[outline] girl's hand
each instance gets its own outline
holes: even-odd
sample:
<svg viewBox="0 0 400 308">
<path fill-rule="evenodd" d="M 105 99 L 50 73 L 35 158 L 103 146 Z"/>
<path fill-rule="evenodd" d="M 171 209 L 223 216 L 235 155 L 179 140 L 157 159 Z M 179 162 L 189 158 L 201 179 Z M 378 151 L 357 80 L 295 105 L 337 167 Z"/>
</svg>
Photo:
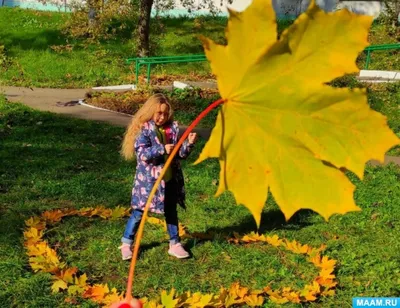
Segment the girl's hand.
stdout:
<svg viewBox="0 0 400 308">
<path fill-rule="evenodd" d="M 166 144 L 165 146 L 165 150 L 167 154 L 170 154 L 172 151 L 174 147 L 174 144 Z"/>
<path fill-rule="evenodd" d="M 197 133 L 190 133 L 188 137 L 188 140 L 189 144 L 194 144 L 197 138 Z"/>
</svg>

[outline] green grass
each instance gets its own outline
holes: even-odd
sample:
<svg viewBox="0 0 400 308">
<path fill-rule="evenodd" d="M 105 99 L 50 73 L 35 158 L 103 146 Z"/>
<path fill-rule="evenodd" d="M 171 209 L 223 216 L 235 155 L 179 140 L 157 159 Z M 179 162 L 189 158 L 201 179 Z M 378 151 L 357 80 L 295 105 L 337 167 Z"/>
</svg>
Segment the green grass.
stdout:
<svg viewBox="0 0 400 308">
<path fill-rule="evenodd" d="M 371 57 L 370 62 L 368 69 L 371 70 L 389 70 L 400 71 L 400 49 L 392 49 L 394 50 L 379 51 L 375 51 L 371 53 Z M 369 40 L 371 45 L 391 44 L 395 43 L 399 43 L 399 35 L 400 31 L 397 32 L 397 38 L 395 33 L 388 33 L 388 30 L 383 23 L 375 22 L 372 27 L 369 34 Z M 359 67 L 363 69 L 365 64 L 366 57 L 366 53 L 364 53 L 360 56 L 359 63 Z"/>
<path fill-rule="evenodd" d="M 131 82 L 135 70 L 124 62 L 126 58 L 135 56 L 135 41 L 126 35 L 100 44 L 85 45 L 82 41 L 71 40 L 62 33 L 62 25 L 70 16 L 64 13 L 44 13 L 14 8 L 0 8 L 0 43 L 5 46 L 5 54 L 8 63 L 0 68 L 0 83 L 6 85 L 73 88 Z M 193 53 L 202 53 L 203 51 L 198 35 L 203 34 L 218 40 L 223 37 L 224 19 L 206 19 L 203 23 L 201 29 L 194 30 L 193 20 L 185 18 L 177 18 L 175 19 L 163 19 L 152 25 L 152 54 L 157 55 L 175 55 Z M 160 67 L 156 72 L 161 73 L 165 71 L 172 73 L 186 74 L 193 70 L 207 75 L 209 71 L 208 64 L 202 63 L 198 65 L 179 65 Z M 65 50 L 57 51 L 53 50 L 51 46 L 69 45 L 74 46 L 72 51 Z"/>
<path fill-rule="evenodd" d="M 368 91 L 368 100 L 371 108 L 383 114 L 387 117 L 388 124 L 391 129 L 400 137 L 400 82 L 395 83 L 383 84 L 374 84 L 369 86 Z M 389 155 L 400 156 L 400 145 L 391 149 L 388 153 Z"/>
<path fill-rule="evenodd" d="M 0 12 L 0 44 L 5 46 L 5 51 L 0 54 L 0 84 L 4 85 L 73 88 L 129 83 L 134 82 L 134 67 L 125 64 L 125 59 L 135 55 L 136 45 L 133 31 L 125 31 L 114 37 L 114 39 L 96 44 L 85 44 L 80 40 L 74 40 L 66 36 L 62 31 L 64 23 L 71 16 L 67 13 L 45 12 L 1 7 Z M 220 43 L 225 42 L 224 31 L 226 23 L 226 18 L 202 18 L 196 20 L 188 18 L 161 18 L 151 24 L 151 54 L 157 56 L 191 54 L 203 53 L 203 48 L 199 39 L 199 35 L 204 35 L 213 39 Z M 210 68 L 208 62 L 199 63 L 167 64 L 152 68 L 153 74 L 168 75 L 175 75 L 186 77 L 191 73 L 196 72 L 197 77 L 210 76 Z M 386 51 L 372 53 L 370 69 L 385 69 L 400 70 L 399 51 Z M 394 36 L 389 35 L 383 25 L 376 22 L 371 29 L 370 40 L 372 44 L 392 43 L 396 41 Z M 278 25 L 279 33 L 292 22 L 286 21 L 279 21 Z M 359 60 L 359 67 L 364 67 L 365 55 L 361 54 Z M 60 49 L 60 46 L 70 46 L 73 50 Z M 145 67 L 141 75 L 146 76 Z"/>
<path fill-rule="evenodd" d="M 134 164 L 125 162 L 118 155 L 123 129 L 103 124 L 68 118 L 32 110 L 19 104 L 6 102 L 0 97 L 0 161 L 0 252 L 0 301 L 4 307 L 70 307 L 64 302 L 65 294 L 51 294 L 51 281 L 48 274 L 33 274 L 23 247 L 24 220 L 45 210 L 60 208 L 78 208 L 102 205 L 112 208 L 118 205 L 129 206 Z M 180 220 L 193 232 L 215 231 L 219 236 L 210 241 L 187 240 L 185 243 L 193 255 L 192 259 L 181 261 L 168 257 L 165 233 L 156 226 L 147 225 L 142 253 L 138 262 L 136 296 L 156 296 L 161 289 L 175 288 L 179 291 L 213 292 L 236 281 L 251 288 L 262 287 L 270 283 L 275 287 L 289 286 L 298 288 L 309 282 L 316 273 L 315 269 L 301 257 L 261 245 L 237 246 L 226 242 L 223 237 L 234 232 L 245 233 L 255 230 L 255 223 L 249 212 L 243 206 L 236 206 L 230 192 L 214 199 L 219 171 L 217 160 L 209 160 L 197 166 L 192 165 L 204 143 L 200 142 L 184 166 L 188 194 L 187 211 L 180 211 Z M 337 215 L 326 222 L 318 215 L 309 211 L 299 211 L 287 224 L 272 197 L 267 203 L 262 216 L 261 233 L 274 234 L 315 246 L 327 244 L 326 254 L 338 260 L 337 274 L 339 285 L 335 296 L 309 306 L 314 307 L 349 307 L 353 296 L 400 296 L 400 210 L 400 168 L 392 165 L 385 167 L 367 167 L 363 182 L 350 175 L 356 186 L 355 198 L 362 211 L 341 216 Z M 57 250 L 63 261 L 87 273 L 91 282 L 108 284 L 124 290 L 129 263 L 121 261 L 117 248 L 126 220 L 104 221 L 100 219 L 71 217 L 48 229 L 45 237 Z M 92 303 L 78 298 L 81 307 L 97 307 Z M 265 307 L 275 307 L 268 301 Z"/>
<path fill-rule="evenodd" d="M 68 41 L 67 37 L 62 34 L 61 28 L 68 15 L 60 13 L 42 13 L 14 8 L 0 8 L 0 15 L 0 41 L 5 47 L 5 53 L 11 63 L 2 69 L 0 82 L 4 84 L 45 87 L 58 87 L 69 88 L 91 86 L 121 81 L 121 70 L 125 75 L 129 73 L 128 68 L 122 63 L 121 59 L 130 53 L 130 43 L 123 44 L 117 41 L 105 43 L 99 46 L 91 45 L 84 47 L 80 42 Z M 74 45 L 72 52 L 66 51 L 57 52 L 50 47 L 68 44 Z"/>
</svg>

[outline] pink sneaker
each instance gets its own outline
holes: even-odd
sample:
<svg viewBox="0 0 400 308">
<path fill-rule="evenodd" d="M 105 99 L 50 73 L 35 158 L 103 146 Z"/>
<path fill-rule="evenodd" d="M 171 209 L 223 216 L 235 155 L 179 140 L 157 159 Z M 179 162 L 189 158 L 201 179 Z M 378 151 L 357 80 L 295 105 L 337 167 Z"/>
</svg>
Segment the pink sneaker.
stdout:
<svg viewBox="0 0 400 308">
<path fill-rule="evenodd" d="M 168 252 L 168 254 L 175 257 L 180 259 L 187 258 L 189 257 L 189 253 L 184 249 L 181 243 L 177 243 L 175 244 L 170 244 Z"/>
<path fill-rule="evenodd" d="M 122 260 L 128 260 L 132 258 L 132 254 L 131 245 L 124 243 L 118 248 L 121 250 L 122 258 Z"/>
</svg>

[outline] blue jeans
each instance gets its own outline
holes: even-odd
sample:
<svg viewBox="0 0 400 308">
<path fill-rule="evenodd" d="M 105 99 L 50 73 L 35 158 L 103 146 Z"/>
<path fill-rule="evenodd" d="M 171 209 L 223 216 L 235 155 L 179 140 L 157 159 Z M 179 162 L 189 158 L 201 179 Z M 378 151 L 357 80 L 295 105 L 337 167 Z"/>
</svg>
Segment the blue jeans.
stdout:
<svg viewBox="0 0 400 308">
<path fill-rule="evenodd" d="M 170 239 L 170 244 L 175 244 L 180 242 L 179 233 L 178 223 L 177 206 L 177 198 L 176 181 L 173 179 L 166 183 L 165 191 L 164 208 L 164 213 L 166 221 L 167 227 L 167 231 L 169 235 Z M 135 209 L 131 214 L 128 220 L 121 242 L 131 245 L 133 242 L 141 221 L 143 214 L 142 210 Z"/>
</svg>

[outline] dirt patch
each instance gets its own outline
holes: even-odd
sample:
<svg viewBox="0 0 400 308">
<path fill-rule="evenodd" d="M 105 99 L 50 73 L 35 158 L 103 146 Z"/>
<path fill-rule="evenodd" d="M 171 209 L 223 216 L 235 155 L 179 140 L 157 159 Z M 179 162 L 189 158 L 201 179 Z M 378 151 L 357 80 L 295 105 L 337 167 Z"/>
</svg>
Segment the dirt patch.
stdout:
<svg viewBox="0 0 400 308">
<path fill-rule="evenodd" d="M 210 81 L 215 82 L 216 76 L 212 74 L 200 74 L 193 72 L 184 75 L 162 74 L 155 74 L 150 76 L 150 81 L 149 85 L 154 86 L 165 86 L 172 85 L 174 81 L 187 81 L 185 80 L 196 81 L 208 82 Z M 148 85 L 146 80 L 148 76 L 144 75 L 139 75 L 138 80 L 138 84 L 142 86 Z M 131 82 L 136 83 L 136 75 L 131 75 L 126 79 Z"/>
<path fill-rule="evenodd" d="M 218 91 L 215 89 L 174 89 L 173 91 L 157 88 L 152 88 L 150 89 L 144 89 L 120 92 L 110 92 L 106 91 L 102 92 L 93 92 L 93 91 L 86 93 L 85 102 L 90 105 L 110 110 L 127 114 L 134 114 L 146 101 L 153 93 L 162 93 L 167 97 L 173 108 L 175 110 L 188 113 L 201 111 L 204 106 L 204 103 L 213 101 L 218 98 Z"/>
</svg>

